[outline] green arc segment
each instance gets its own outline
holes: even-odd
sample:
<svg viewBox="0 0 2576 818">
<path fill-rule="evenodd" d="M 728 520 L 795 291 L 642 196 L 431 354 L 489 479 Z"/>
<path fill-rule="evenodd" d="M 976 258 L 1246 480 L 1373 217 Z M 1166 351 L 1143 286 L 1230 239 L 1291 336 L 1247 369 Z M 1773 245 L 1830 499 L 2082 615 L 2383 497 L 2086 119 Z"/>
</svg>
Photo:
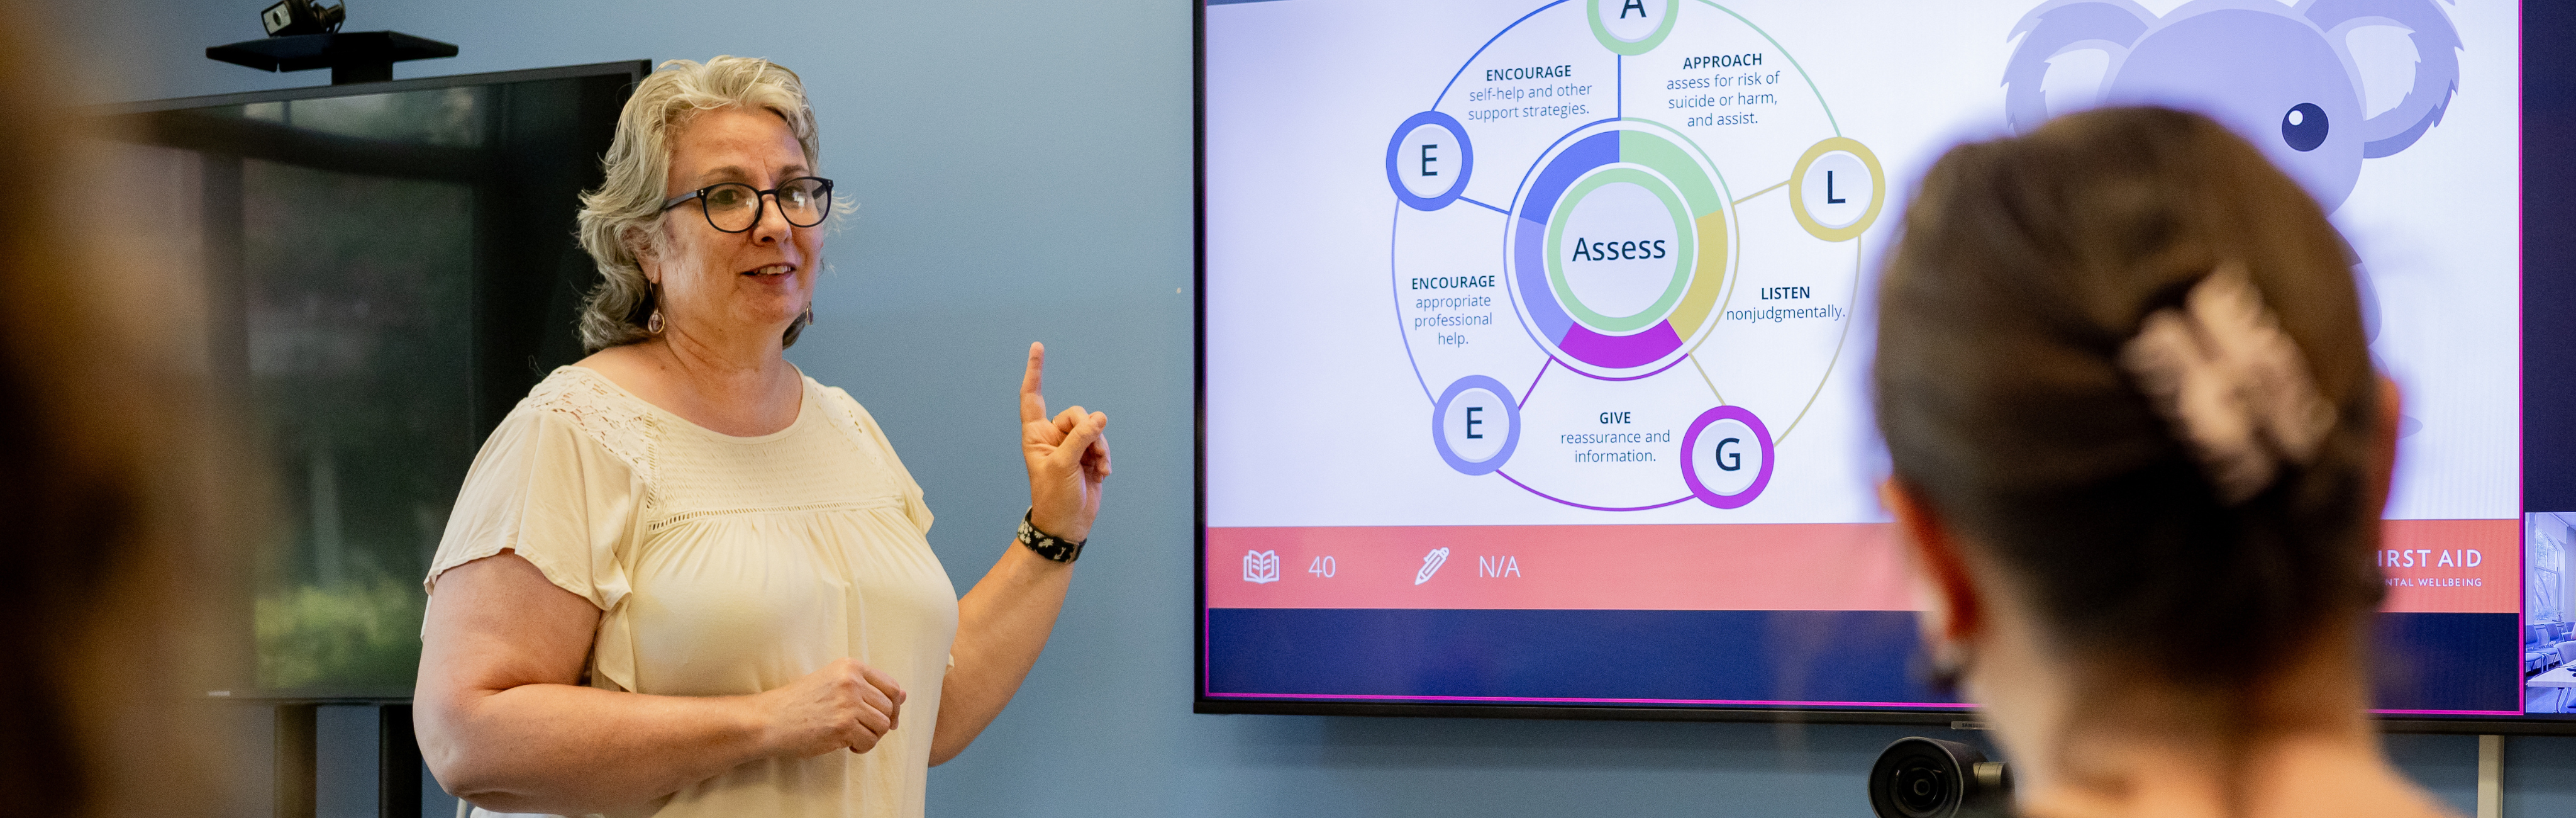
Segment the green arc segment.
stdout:
<svg viewBox="0 0 2576 818">
<path fill-rule="evenodd" d="M 1688 215 L 1694 219 L 1718 212 L 1725 206 L 1725 201 L 1712 180 L 1698 171 L 1698 164 L 1679 146 L 1668 140 L 1646 132 L 1633 130 L 1621 132 L 1619 148 L 1621 160 L 1655 169 L 1674 185 L 1688 206 Z"/>
</svg>

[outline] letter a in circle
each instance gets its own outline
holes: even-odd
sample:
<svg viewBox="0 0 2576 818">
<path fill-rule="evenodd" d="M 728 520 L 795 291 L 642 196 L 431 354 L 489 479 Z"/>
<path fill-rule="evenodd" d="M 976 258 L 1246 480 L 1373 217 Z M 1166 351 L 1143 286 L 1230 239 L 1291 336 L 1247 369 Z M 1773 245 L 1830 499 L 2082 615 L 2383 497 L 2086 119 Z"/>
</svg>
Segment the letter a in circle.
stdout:
<svg viewBox="0 0 2576 818">
<path fill-rule="evenodd" d="M 1643 7 L 1642 0 L 1625 0 L 1619 19 L 1624 20 L 1632 9 L 1639 17 L 1652 18 Z"/>
</svg>

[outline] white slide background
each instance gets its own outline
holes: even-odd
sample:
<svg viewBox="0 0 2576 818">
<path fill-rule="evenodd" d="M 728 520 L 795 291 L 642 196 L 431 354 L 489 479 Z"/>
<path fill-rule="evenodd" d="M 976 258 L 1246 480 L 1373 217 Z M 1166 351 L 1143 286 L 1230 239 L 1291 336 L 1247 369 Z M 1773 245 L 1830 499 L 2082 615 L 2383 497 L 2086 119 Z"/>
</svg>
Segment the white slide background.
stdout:
<svg viewBox="0 0 2576 818">
<path fill-rule="evenodd" d="M 1540 4 L 1534 2 L 1280 0 L 1211 6 L 1207 18 L 1206 487 L 1210 526 L 1863 522 L 1883 519 L 1870 486 L 1885 468 L 1867 406 L 1868 294 L 1913 182 L 1939 153 L 1959 141 L 2004 134 L 2002 78 L 2016 24 L 2037 2 L 1737 2 L 1724 4 L 1777 42 L 1814 83 L 1843 135 L 1869 145 L 1889 175 L 1887 208 L 1859 240 L 1861 315 L 1811 406 L 1779 448 L 1775 476 L 1757 502 L 1726 511 L 1693 500 L 1645 512 L 1597 512 L 1549 501 L 1493 475 L 1463 475 L 1443 462 L 1430 440 L 1430 400 L 1409 356 L 1390 286 L 1390 232 L 1397 206 L 1384 174 L 1384 153 L 1396 124 L 1425 109 L 1481 45 Z M 2333 216 L 2367 264 L 2383 317 L 2374 353 L 2407 394 L 2409 424 L 2391 519 L 2511 518 L 2518 515 L 2519 38 L 2513 4 L 2469 2 L 2443 7 L 2461 35 L 2459 91 L 2441 121 L 2401 154 L 2364 161 L 2354 192 Z M 2411 76 L 2413 51 L 2400 28 L 2353 30 L 2348 38 L 2370 112 L 2392 107 Z M 2053 112 L 2085 106 L 2106 59 L 2095 52 L 2071 52 L 2055 60 L 2046 83 Z M 1474 191 L 1508 207 L 1509 192 L 1484 193 L 1492 183 L 1519 179 L 1535 153 L 1478 143 Z M 1502 275 L 1502 244 L 1494 242 L 1442 262 L 1461 273 Z M 1780 220 L 1744 217 L 1744 253 L 1787 244 Z M 1785 168 L 1726 179 L 1737 198 L 1787 177 Z M 1645 104 L 1632 80 L 1627 113 L 1670 121 Z M 1626 63 L 1678 60 L 1687 49 L 1670 45 Z M 1535 371 L 1491 372 L 1517 393 Z M 1699 0 L 1681 0 L 1681 15 L 1720 13 Z M 1725 170 L 1723 139 L 1699 139 Z M 1495 312 L 1497 331 L 1520 320 L 1506 305 Z M 1546 62 L 1605 61 L 1593 50 Z M 2182 3 L 2146 2 L 2149 12 L 2172 13 Z M 1662 400 L 1641 386 L 1627 403 Z M 1546 377 L 1559 386 L 1574 376 L 1558 368 Z M 1533 435 L 1586 429 L 1531 427 Z"/>
</svg>

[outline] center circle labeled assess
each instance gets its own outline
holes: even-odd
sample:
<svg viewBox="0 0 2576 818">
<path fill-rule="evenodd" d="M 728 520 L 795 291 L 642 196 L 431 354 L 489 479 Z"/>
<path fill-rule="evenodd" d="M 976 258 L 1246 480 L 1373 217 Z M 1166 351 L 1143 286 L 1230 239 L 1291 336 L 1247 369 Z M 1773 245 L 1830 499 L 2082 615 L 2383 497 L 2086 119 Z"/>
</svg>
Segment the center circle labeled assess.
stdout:
<svg viewBox="0 0 2576 818">
<path fill-rule="evenodd" d="M 1607 335 L 1628 335 L 1655 325 L 1669 314 L 1691 282 L 1697 240 L 1683 200 L 1670 184 L 1652 172 L 1636 166 L 1623 164 L 1601 167 L 1577 181 L 1559 203 L 1548 227 L 1546 273 L 1556 298 L 1573 318 L 1587 327 Z"/>
</svg>

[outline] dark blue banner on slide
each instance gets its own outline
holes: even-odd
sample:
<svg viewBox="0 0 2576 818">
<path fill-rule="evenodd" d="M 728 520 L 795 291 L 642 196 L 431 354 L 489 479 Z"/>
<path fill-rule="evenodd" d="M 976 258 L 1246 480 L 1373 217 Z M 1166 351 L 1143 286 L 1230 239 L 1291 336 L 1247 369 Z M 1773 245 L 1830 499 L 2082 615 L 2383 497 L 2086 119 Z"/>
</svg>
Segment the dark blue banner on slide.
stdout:
<svg viewBox="0 0 2576 818">
<path fill-rule="evenodd" d="M 1914 613 L 1899 611 L 1699 611 L 1371 609 L 1219 609 L 1208 610 L 1207 694 L 1212 697 L 1388 702 L 1729 707 L 1941 707 L 1956 698 L 1935 692 L 1919 654 Z M 2515 653 L 2520 628 L 2513 614 L 2389 613 L 2380 615 L 2374 666 L 2380 709 L 2417 712 L 2517 711 L 2521 702 L 2519 668 L 2495 660 Z"/>
</svg>

